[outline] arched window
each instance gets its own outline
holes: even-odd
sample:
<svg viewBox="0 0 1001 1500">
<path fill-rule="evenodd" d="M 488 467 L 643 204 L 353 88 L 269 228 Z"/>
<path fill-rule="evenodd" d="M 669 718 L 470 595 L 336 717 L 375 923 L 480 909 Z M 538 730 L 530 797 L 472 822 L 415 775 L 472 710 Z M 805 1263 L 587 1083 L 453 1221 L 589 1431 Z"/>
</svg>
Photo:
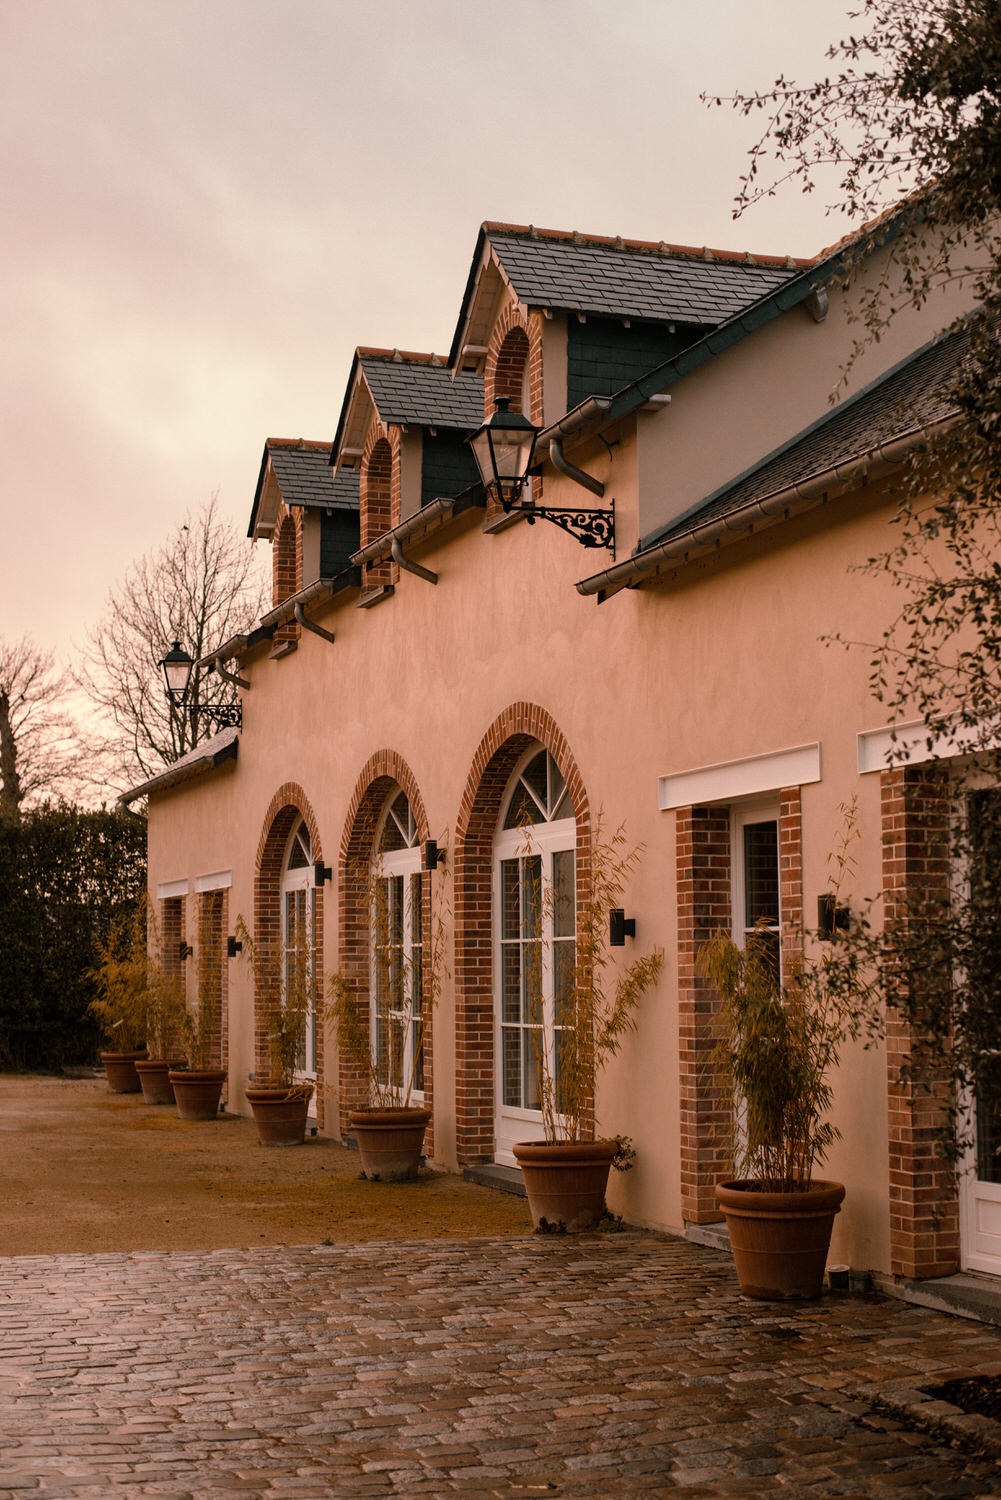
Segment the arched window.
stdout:
<svg viewBox="0 0 1001 1500">
<path fill-rule="evenodd" d="M 551 1079 L 559 1105 L 561 1019 L 573 1003 L 576 962 L 576 825 L 566 783 L 549 751 L 536 746 L 522 759 L 508 786 L 495 843 L 495 1047 L 497 1087 L 495 1129 L 497 1160 L 513 1163 L 512 1145 L 539 1132 L 542 1079 Z"/>
<path fill-rule="evenodd" d="M 294 825 L 286 848 L 281 877 L 281 967 L 283 988 L 286 995 L 305 976 L 315 996 L 315 912 L 316 896 L 312 844 L 307 824 L 301 819 Z M 298 1062 L 299 1072 L 304 1079 L 316 1079 L 316 1018 L 314 1001 L 310 1008 L 305 1035 Z"/>
<path fill-rule="evenodd" d="M 372 1046 L 379 1080 L 401 1095 L 423 1095 L 423 957 L 421 852 L 419 834 L 409 801 L 398 787 L 387 800 L 377 832 L 373 873 L 372 992 L 375 1003 L 371 1006 Z"/>
</svg>

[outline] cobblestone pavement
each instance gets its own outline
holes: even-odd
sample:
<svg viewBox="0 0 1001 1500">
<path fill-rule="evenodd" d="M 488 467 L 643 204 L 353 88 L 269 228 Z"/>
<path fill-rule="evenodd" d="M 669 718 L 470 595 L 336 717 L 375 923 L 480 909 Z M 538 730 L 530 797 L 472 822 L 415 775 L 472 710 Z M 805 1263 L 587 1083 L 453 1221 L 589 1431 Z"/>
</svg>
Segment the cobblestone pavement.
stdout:
<svg viewBox="0 0 1001 1500">
<path fill-rule="evenodd" d="M 890 1300 L 843 1298 L 795 1308 L 741 1300 L 727 1256 L 670 1237 L 631 1232 L 572 1240 L 493 1240 L 193 1253 L 145 1253 L 0 1259 L 0 1496 L 156 1496 L 421 1497 L 602 1497 L 760 1495 L 901 1497 L 1001 1495 L 1001 1459 L 990 1456 L 994 1424 L 922 1399 L 916 1387 L 957 1374 L 1001 1372 L 1001 1330 Z M 923 1402 L 925 1417 L 947 1424 L 936 1434 L 915 1430 L 895 1413 Z M 980 1454 L 953 1444 L 985 1438 Z"/>
</svg>

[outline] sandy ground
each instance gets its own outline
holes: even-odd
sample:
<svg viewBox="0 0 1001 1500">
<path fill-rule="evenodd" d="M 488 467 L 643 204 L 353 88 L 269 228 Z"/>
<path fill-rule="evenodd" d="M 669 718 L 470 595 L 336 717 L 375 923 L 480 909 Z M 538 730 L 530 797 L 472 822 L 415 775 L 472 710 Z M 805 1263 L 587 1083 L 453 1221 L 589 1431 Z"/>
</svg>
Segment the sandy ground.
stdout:
<svg viewBox="0 0 1001 1500">
<path fill-rule="evenodd" d="M 74 1079 L 0 1075 L 0 1255 L 167 1249 L 233 1249 L 260 1246 L 529 1234 L 531 1227 L 525 1200 L 466 1183 L 454 1176 L 423 1170 L 417 1183 L 383 1184 L 360 1179 L 358 1153 L 318 1137 L 292 1149 L 260 1148 L 253 1122 L 228 1115 L 206 1123 L 181 1122 L 171 1106 L 146 1106 L 140 1096 L 110 1094 L 103 1078 Z"/>
</svg>

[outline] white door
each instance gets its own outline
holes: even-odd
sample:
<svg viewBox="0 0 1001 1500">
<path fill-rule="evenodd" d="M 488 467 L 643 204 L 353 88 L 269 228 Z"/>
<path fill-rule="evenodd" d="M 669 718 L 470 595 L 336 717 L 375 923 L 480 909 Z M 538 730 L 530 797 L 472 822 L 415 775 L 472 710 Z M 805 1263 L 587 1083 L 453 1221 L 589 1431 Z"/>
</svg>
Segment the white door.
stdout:
<svg viewBox="0 0 1001 1500">
<path fill-rule="evenodd" d="M 424 1092 L 423 1025 L 423 951 L 421 850 L 417 826 L 406 795 L 399 789 L 387 805 L 376 843 L 377 864 L 373 873 L 374 899 L 372 943 L 372 993 L 375 1003 L 370 1007 L 373 1055 L 380 1082 L 388 1086 L 396 1097 L 422 1104 Z"/>
<path fill-rule="evenodd" d="M 965 945 L 965 959 L 961 983 L 995 1001 L 1001 979 L 1001 943 L 999 939 L 998 882 L 1001 875 L 1001 807 L 997 788 L 983 787 L 968 796 L 969 867 L 963 872 L 970 896 L 970 942 Z M 961 1260 L 965 1269 L 1001 1275 L 1001 1104 L 976 1091 L 968 1103 L 968 1133 L 971 1143 L 960 1185 Z"/>
<path fill-rule="evenodd" d="M 310 835 L 304 822 L 299 822 L 293 830 L 286 852 L 281 885 L 281 951 L 283 988 L 287 994 L 303 967 L 315 985 L 315 881 Z M 316 1021 L 315 1004 L 311 1004 L 304 1037 L 298 1060 L 297 1076 L 304 1081 L 316 1082 Z M 309 1108 L 315 1115 L 315 1092 Z"/>
<path fill-rule="evenodd" d="M 494 910 L 495 914 L 495 1160 L 506 1165 L 516 1165 L 512 1149 L 517 1142 L 542 1138 L 541 1078 L 551 1078 L 558 1100 L 560 1060 L 560 1016 L 563 1004 L 572 1002 L 576 952 L 576 826 L 565 785 L 552 757 L 538 748 L 530 753 L 512 781 L 495 844 Z"/>
</svg>

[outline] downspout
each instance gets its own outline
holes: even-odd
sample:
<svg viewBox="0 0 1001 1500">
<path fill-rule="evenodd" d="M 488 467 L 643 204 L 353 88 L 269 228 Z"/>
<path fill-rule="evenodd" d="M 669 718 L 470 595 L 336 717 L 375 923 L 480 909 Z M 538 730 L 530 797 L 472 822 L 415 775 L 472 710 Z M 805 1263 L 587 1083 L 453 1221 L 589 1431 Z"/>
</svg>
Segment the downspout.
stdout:
<svg viewBox="0 0 1001 1500">
<path fill-rule="evenodd" d="M 434 585 L 438 584 L 438 574 L 407 558 L 403 552 L 401 538 L 394 535 L 391 544 L 391 555 L 394 561 L 404 570 Z"/>
<path fill-rule="evenodd" d="M 316 635 L 330 643 L 334 642 L 336 634 L 320 626 L 306 617 L 302 602 L 297 602 L 294 606 L 294 619 L 302 628 Z"/>
<path fill-rule="evenodd" d="M 557 470 L 577 484 L 599 497 L 603 497 L 605 492 L 604 484 L 568 461 L 563 454 L 562 445 L 563 440 L 561 436 L 552 436 L 549 445 L 549 459 Z"/>
</svg>

